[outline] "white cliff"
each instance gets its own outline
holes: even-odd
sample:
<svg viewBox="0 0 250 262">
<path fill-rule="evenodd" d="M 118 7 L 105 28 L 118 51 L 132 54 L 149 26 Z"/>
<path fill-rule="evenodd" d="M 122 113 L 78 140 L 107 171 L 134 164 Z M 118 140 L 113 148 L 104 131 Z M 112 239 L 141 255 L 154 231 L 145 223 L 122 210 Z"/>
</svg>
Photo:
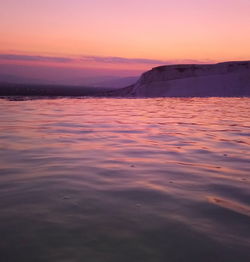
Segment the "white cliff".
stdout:
<svg viewBox="0 0 250 262">
<path fill-rule="evenodd" d="M 197 65 L 184 64 L 182 65 L 173 65 L 156 67 L 149 71 L 144 73 L 138 81 L 133 85 L 119 90 L 115 95 L 142 97 L 192 97 L 199 96 L 197 97 L 216 96 L 250 96 L 250 61 L 243 61 L 241 62 L 228 62 L 215 64 Z"/>
</svg>

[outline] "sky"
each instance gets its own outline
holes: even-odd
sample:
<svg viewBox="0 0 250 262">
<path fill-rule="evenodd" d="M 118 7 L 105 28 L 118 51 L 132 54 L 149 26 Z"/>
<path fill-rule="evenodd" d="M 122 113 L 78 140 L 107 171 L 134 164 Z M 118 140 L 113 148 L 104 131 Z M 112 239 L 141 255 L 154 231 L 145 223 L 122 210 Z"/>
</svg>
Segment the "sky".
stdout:
<svg viewBox="0 0 250 262">
<path fill-rule="evenodd" d="M 73 77 L 72 72 L 79 72 L 79 76 L 86 77 L 92 75 L 115 75 L 119 76 L 136 75 L 157 65 L 180 63 L 209 63 L 233 60 L 250 60 L 250 0 L 177 0 L 173 1 L 167 0 L 34 0 L 0 0 L 0 74 L 3 73 L 27 75 L 30 67 L 36 67 L 36 77 L 48 77 L 45 72 L 54 72 L 55 80 L 63 70 L 65 77 Z"/>
</svg>

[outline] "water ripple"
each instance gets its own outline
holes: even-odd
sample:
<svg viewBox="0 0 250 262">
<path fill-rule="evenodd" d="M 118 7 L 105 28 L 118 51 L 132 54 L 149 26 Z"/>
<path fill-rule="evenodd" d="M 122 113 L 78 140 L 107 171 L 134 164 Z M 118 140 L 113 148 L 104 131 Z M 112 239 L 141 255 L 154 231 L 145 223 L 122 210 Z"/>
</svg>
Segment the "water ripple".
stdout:
<svg viewBox="0 0 250 262">
<path fill-rule="evenodd" d="M 14 101 L 0 100 L 0 211 L 0 230 L 3 240 L 0 245 L 0 249 L 4 255 L 4 261 L 91 261 L 168 261 L 172 262 L 197 261 L 246 262 L 250 261 L 250 181 L 249 98 L 131 99 L 117 99 L 93 98 L 71 99 L 53 99 Z"/>
</svg>

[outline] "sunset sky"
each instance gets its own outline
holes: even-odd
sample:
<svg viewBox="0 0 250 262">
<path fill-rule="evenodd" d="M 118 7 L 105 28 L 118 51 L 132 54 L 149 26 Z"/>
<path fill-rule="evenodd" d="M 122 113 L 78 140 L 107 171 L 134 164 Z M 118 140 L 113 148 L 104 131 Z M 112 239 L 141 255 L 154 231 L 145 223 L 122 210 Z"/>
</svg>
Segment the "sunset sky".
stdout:
<svg viewBox="0 0 250 262">
<path fill-rule="evenodd" d="M 106 75 L 112 74 L 121 76 L 134 75 L 158 65 L 173 63 L 207 63 L 231 60 L 250 60 L 250 0 L 174 0 L 128 0 L 124 1 L 114 0 L 10 0 L 6 1 L 0 0 L 0 15 L 1 19 L 0 28 L 0 73 L 18 74 L 28 76 L 32 74 L 36 77 L 47 77 L 54 72 L 54 79 L 63 72 L 69 77 L 73 77 L 78 72 L 77 76 Z"/>
</svg>

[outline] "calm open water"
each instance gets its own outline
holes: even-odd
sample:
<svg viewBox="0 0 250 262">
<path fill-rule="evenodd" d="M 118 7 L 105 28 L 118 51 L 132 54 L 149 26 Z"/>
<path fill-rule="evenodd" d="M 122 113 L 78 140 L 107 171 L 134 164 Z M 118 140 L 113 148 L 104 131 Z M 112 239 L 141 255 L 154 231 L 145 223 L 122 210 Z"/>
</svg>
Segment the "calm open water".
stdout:
<svg viewBox="0 0 250 262">
<path fill-rule="evenodd" d="M 0 261 L 7 262 L 48 262 L 162 262 L 250 262 L 250 98 L 142 99 L 115 99 L 93 98 L 71 99 L 64 98 L 20 101 L 0 100 Z"/>
</svg>

